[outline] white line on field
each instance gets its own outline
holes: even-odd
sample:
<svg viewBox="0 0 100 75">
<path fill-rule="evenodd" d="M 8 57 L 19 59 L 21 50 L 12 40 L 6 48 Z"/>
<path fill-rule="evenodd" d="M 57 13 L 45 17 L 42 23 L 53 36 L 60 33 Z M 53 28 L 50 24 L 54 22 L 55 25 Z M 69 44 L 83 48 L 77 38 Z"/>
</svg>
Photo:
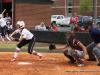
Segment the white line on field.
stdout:
<svg viewBox="0 0 100 75">
<path fill-rule="evenodd" d="M 54 60 L 59 59 L 63 59 L 68 60 L 65 58 L 42 58 L 45 59 L 50 59 Z M 21 58 L 22 59 L 39 59 L 37 58 Z M 0 58 L 1 59 L 12 59 L 10 58 Z M 17 59 L 21 59 L 19 58 L 17 58 Z"/>
<path fill-rule="evenodd" d="M 59 66 L 57 66 L 58 70 L 61 70 Z"/>
</svg>

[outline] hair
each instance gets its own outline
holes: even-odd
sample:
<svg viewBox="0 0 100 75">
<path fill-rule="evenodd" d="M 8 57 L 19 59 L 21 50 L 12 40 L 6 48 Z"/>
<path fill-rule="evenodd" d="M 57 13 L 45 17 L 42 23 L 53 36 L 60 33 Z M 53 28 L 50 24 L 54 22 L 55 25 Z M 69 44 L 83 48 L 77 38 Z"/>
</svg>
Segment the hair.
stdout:
<svg viewBox="0 0 100 75">
<path fill-rule="evenodd" d="M 74 23 L 74 25 L 76 24 L 79 25 L 77 23 Z"/>
<path fill-rule="evenodd" d="M 41 22 L 40 26 L 41 24 L 41 27 L 44 23 L 45 22 Z"/>
</svg>

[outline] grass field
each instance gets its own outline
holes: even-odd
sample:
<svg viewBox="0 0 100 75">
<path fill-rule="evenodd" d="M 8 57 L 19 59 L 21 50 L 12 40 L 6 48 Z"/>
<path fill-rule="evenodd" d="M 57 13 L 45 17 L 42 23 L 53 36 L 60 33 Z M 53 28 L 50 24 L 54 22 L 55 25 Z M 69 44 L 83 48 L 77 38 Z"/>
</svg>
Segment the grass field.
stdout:
<svg viewBox="0 0 100 75">
<path fill-rule="evenodd" d="M 5 45 L 0 45 L 0 49 L 15 49 L 17 46 Z M 34 49 L 41 49 L 48 50 L 48 48 L 46 48 L 34 47 Z M 24 46 L 20 49 L 27 49 L 29 47 L 26 46 Z"/>
</svg>

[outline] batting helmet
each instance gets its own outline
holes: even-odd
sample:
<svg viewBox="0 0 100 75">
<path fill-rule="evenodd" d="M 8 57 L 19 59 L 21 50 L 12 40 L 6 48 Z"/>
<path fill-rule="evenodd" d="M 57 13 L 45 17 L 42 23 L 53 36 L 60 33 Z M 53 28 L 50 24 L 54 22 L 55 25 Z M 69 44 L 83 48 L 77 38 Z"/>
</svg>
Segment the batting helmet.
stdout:
<svg viewBox="0 0 100 75">
<path fill-rule="evenodd" d="M 67 34 L 67 36 L 70 36 L 70 39 L 74 39 L 75 37 L 75 33 L 72 31 L 68 31 Z"/>
<path fill-rule="evenodd" d="M 24 21 L 18 21 L 16 25 L 19 25 L 21 27 L 19 28 L 24 28 L 25 26 L 25 25 Z"/>
</svg>

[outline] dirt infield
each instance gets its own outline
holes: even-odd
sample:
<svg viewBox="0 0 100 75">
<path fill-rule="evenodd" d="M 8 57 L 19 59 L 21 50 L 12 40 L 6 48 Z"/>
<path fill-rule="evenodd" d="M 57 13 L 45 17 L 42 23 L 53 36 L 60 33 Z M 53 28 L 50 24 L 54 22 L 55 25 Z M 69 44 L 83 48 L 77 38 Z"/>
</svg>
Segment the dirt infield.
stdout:
<svg viewBox="0 0 100 75">
<path fill-rule="evenodd" d="M 44 54 L 45 58 L 41 61 L 38 60 L 38 56 L 28 54 L 27 52 L 20 52 L 16 60 L 17 61 L 12 62 L 9 60 L 13 57 L 14 53 L 15 52 L 0 52 L 0 75 L 100 75 L 100 67 L 97 66 L 97 63 L 99 62 L 91 62 L 85 61 L 85 65 L 83 67 L 79 67 L 75 66 L 78 64 L 76 63 L 72 64 L 67 62 L 69 60 L 62 54 L 64 53 L 41 53 Z M 32 64 L 23 65 L 19 64 L 19 65 L 17 64 L 21 62 L 27 63 L 31 63 Z"/>
</svg>

